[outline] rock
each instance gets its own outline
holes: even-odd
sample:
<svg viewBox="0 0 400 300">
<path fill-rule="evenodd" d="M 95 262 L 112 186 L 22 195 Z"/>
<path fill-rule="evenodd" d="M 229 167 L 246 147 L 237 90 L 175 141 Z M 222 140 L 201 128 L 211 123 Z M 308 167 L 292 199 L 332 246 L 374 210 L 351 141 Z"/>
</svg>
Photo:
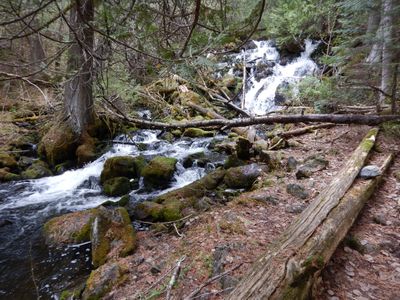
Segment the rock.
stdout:
<svg viewBox="0 0 400 300">
<path fill-rule="evenodd" d="M 116 177 L 126 177 L 130 179 L 133 178 L 139 178 L 142 170 L 145 164 L 145 159 L 141 156 L 136 157 L 126 156 L 118 156 L 107 159 L 104 165 L 100 178 L 101 183 L 103 183 L 107 180 Z"/>
<path fill-rule="evenodd" d="M 123 283 L 127 278 L 128 268 L 120 263 L 116 262 L 111 262 L 106 264 L 91 272 L 89 277 L 86 282 L 85 288 L 82 294 L 82 300 L 94 300 L 101 299 L 107 292 Z"/>
<path fill-rule="evenodd" d="M 18 168 L 18 164 L 14 157 L 8 154 L 4 153 L 0 153 L 0 168 L 8 168 L 11 170 L 15 170 Z"/>
<path fill-rule="evenodd" d="M 257 178 L 257 177 L 261 175 L 262 169 L 256 164 L 251 164 L 249 165 L 231 168 L 227 170 L 224 179 L 225 184 L 230 188 L 238 189 L 243 188 L 247 189 L 250 188 Z"/>
<path fill-rule="evenodd" d="M 290 87 L 289 82 L 285 81 L 281 82 L 283 83 L 280 83 L 276 90 L 274 101 L 275 105 L 280 106 L 282 106 L 286 104 L 289 91 L 290 91 Z"/>
<path fill-rule="evenodd" d="M 142 173 L 144 180 L 144 185 L 151 187 L 166 187 L 170 182 L 173 176 L 174 172 L 176 168 L 177 159 L 165 157 L 157 156 L 149 162 L 147 166 L 143 168 Z"/>
<path fill-rule="evenodd" d="M 250 150 L 252 147 L 252 143 L 248 140 L 242 137 L 239 137 L 236 142 L 236 148 L 235 146 L 237 157 L 240 159 L 244 160 L 248 160 L 250 157 Z"/>
<path fill-rule="evenodd" d="M 108 200 L 102 203 L 100 206 L 109 207 L 123 207 L 128 206 L 128 205 L 130 201 L 130 197 L 128 194 L 123 196 L 118 201 L 114 201 Z"/>
<path fill-rule="evenodd" d="M 329 164 L 329 161 L 325 160 L 322 156 L 318 155 L 314 155 L 309 157 L 305 160 L 304 164 L 299 167 L 296 173 L 296 177 L 297 179 L 308 178 L 312 176 L 315 172 L 325 169 Z"/>
<path fill-rule="evenodd" d="M 39 144 L 38 148 L 38 152 L 41 157 L 46 159 L 46 160 L 52 167 L 58 164 L 69 160 L 73 160 L 75 157 L 75 152 L 78 145 L 78 139 L 76 135 L 70 127 L 63 123 L 61 125 L 59 124 L 52 126 L 45 136 L 44 136 Z"/>
<path fill-rule="evenodd" d="M 196 162 L 197 166 L 200 167 L 205 167 L 205 166 L 210 160 L 206 157 L 204 152 L 199 152 L 197 153 L 191 154 L 185 158 L 184 159 L 182 163 L 182 165 L 186 168 L 192 167 L 193 163 Z"/>
<path fill-rule="evenodd" d="M 129 216 L 125 208 L 119 207 L 117 208 L 107 209 L 103 207 L 98 207 L 92 223 L 90 234 L 90 239 L 92 243 L 92 263 L 96 268 L 113 258 L 120 257 L 124 257 L 132 253 L 136 247 L 136 234 L 131 223 Z"/>
<path fill-rule="evenodd" d="M 1 168 L 0 171 L 0 182 L 6 182 L 19 180 L 22 178 L 19 175 L 14 173 L 10 172 L 10 169 L 6 167 L 7 168 Z"/>
<path fill-rule="evenodd" d="M 86 133 L 81 138 L 81 144 L 77 147 L 75 155 L 76 155 L 77 159 L 79 165 L 83 165 L 92 161 L 95 160 L 97 156 L 96 151 L 96 144 L 97 140 Z"/>
<path fill-rule="evenodd" d="M 89 210 L 79 211 L 66 214 L 53 218 L 46 222 L 43 227 L 43 231 L 46 243 L 49 245 L 55 246 L 85 242 L 90 240 L 91 223 L 96 213 L 96 209 L 91 209 Z"/>
<path fill-rule="evenodd" d="M 309 197 L 309 193 L 307 192 L 303 186 L 296 184 L 288 184 L 286 189 L 287 193 L 288 193 L 293 196 L 300 199 L 306 199 Z"/>
<path fill-rule="evenodd" d="M 32 165 L 36 160 L 35 158 L 25 156 L 21 156 L 18 161 L 18 165 L 20 169 L 25 169 Z"/>
<path fill-rule="evenodd" d="M 62 300 L 71 300 L 80 299 L 80 297 L 85 287 L 84 284 L 81 285 L 75 288 L 62 291 L 62 292 L 59 299 Z"/>
<path fill-rule="evenodd" d="M 22 178 L 27 179 L 35 179 L 44 177 L 51 176 L 53 175 L 47 163 L 41 160 L 37 160 L 27 169 L 21 173 Z"/>
<path fill-rule="evenodd" d="M 288 172 L 292 172 L 292 171 L 296 170 L 298 163 L 298 162 L 295 158 L 291 156 L 292 157 L 289 157 L 287 161 L 286 168 Z"/>
<path fill-rule="evenodd" d="M 282 156 L 281 152 L 274 151 L 270 151 L 262 150 L 259 155 L 259 160 L 264 163 L 268 165 L 268 167 L 272 170 L 276 170 L 281 168 L 281 156 Z"/>
<path fill-rule="evenodd" d="M 4 219 L 0 220 L 0 228 L 4 227 L 5 226 L 13 224 L 13 222 L 7 219 Z"/>
<path fill-rule="evenodd" d="M 255 49 L 257 48 L 257 44 L 252 40 L 249 40 L 244 46 L 243 45 L 244 49 L 248 50 Z"/>
<path fill-rule="evenodd" d="M 285 211 L 289 213 L 298 214 L 302 212 L 307 206 L 308 205 L 302 204 L 294 204 L 290 206 L 285 209 Z"/>
<path fill-rule="evenodd" d="M 103 190 L 106 195 L 111 196 L 121 196 L 126 194 L 130 191 L 132 186 L 131 185 L 130 179 L 126 177 L 115 177 L 105 181 L 103 184 Z"/>
<path fill-rule="evenodd" d="M 288 147 L 288 143 L 285 139 L 278 136 L 274 136 L 270 141 L 270 149 L 276 150 L 283 149 Z"/>
<path fill-rule="evenodd" d="M 250 199 L 261 202 L 269 203 L 275 205 L 277 205 L 278 204 L 280 200 L 275 196 L 271 195 L 268 193 L 255 193 L 257 194 L 252 194 L 250 197 Z"/>
<path fill-rule="evenodd" d="M 362 168 L 359 174 L 359 177 L 365 179 L 369 179 L 374 178 L 381 175 L 382 173 L 379 167 L 375 165 L 369 165 Z"/>
<path fill-rule="evenodd" d="M 258 154 L 260 154 L 262 150 L 267 151 L 268 151 L 269 147 L 269 145 L 267 141 L 263 139 L 258 139 L 260 140 L 256 140 L 253 144 L 253 148 L 257 155 Z"/>
<path fill-rule="evenodd" d="M 162 219 L 163 217 L 163 205 L 160 204 L 152 201 L 144 201 L 140 203 L 139 203 L 134 207 L 133 212 L 134 217 L 139 220 L 145 220 L 158 221 Z"/>
<path fill-rule="evenodd" d="M 61 174 L 70 169 L 74 166 L 74 162 L 72 161 L 67 161 L 57 165 L 54 167 L 56 175 L 57 174 Z"/>
<path fill-rule="evenodd" d="M 389 224 L 387 224 L 387 219 L 385 215 L 383 214 L 376 214 L 375 216 L 374 214 L 373 221 L 377 224 L 385 226 Z"/>
<path fill-rule="evenodd" d="M 216 134 L 215 133 L 214 131 L 207 131 L 197 128 L 188 128 L 183 132 L 182 136 L 187 137 L 195 138 L 202 137 L 212 137 Z"/>
<path fill-rule="evenodd" d="M 234 167 L 242 166 L 246 164 L 243 160 L 241 160 L 235 155 L 229 155 L 226 159 L 224 163 L 224 168 L 227 169 Z"/>
<path fill-rule="evenodd" d="M 261 61 L 259 62 L 258 62 L 255 68 L 255 74 L 254 76 L 255 80 L 259 82 L 260 80 L 272 75 L 274 73 L 273 68 L 275 64 L 274 62 L 268 62 L 270 61 L 264 62 L 265 61 Z"/>
</svg>

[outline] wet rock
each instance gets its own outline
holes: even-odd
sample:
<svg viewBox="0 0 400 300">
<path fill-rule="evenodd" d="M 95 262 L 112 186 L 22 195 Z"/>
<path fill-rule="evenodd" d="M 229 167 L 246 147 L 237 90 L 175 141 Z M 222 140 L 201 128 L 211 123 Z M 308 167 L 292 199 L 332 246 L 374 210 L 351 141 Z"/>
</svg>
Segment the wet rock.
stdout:
<svg viewBox="0 0 400 300">
<path fill-rule="evenodd" d="M 139 177 L 143 168 L 145 164 L 144 158 L 140 156 L 136 157 L 126 156 L 118 156 L 107 159 L 105 163 L 100 177 L 101 183 L 103 183 L 107 180 L 116 177 L 126 177 L 130 179 Z"/>
<path fill-rule="evenodd" d="M 121 196 L 126 194 L 130 191 L 132 186 L 131 185 L 130 179 L 126 177 L 115 177 L 105 181 L 103 184 L 103 189 L 105 194 L 109 196 Z"/>
<path fill-rule="evenodd" d="M 202 137 L 212 137 L 216 134 L 215 133 L 214 131 L 206 131 L 199 128 L 188 128 L 183 132 L 182 136 L 187 137 L 195 138 Z"/>
<path fill-rule="evenodd" d="M 45 158 L 48 163 L 52 166 L 59 164 L 68 160 L 73 160 L 75 157 L 75 152 L 78 145 L 78 139 L 76 135 L 70 127 L 65 124 L 57 124 L 52 127 L 42 139 L 38 147 L 38 152 L 41 157 Z"/>
<path fill-rule="evenodd" d="M 135 218 L 135 219 L 142 220 L 148 220 L 157 221 L 162 219 L 163 213 L 162 214 L 163 209 L 163 205 L 160 204 L 152 201 L 144 201 L 134 206 L 133 210 L 133 214 Z"/>
<path fill-rule="evenodd" d="M 212 148 L 210 147 L 209 149 L 213 149 L 218 152 L 223 153 L 230 155 L 234 154 L 236 151 L 236 143 L 231 141 L 225 141 L 221 142 L 216 142 L 216 144 Z M 211 146 L 211 143 L 210 145 Z"/>
<path fill-rule="evenodd" d="M 11 172 L 9 168 L 5 167 L 7 168 L 1 168 L 0 171 L 0 182 L 6 182 L 19 180 L 21 179 L 20 175 L 16 174 Z"/>
<path fill-rule="evenodd" d="M 142 173 L 144 180 L 144 184 L 149 187 L 166 187 L 170 182 L 173 176 L 174 172 L 176 168 L 177 159 L 165 157 L 157 156 L 149 162 L 149 164 L 143 168 Z"/>
<path fill-rule="evenodd" d="M 21 156 L 18 161 L 18 165 L 20 169 L 25 169 L 32 165 L 36 160 L 35 158 L 25 156 Z"/>
<path fill-rule="evenodd" d="M 251 165 L 242 166 L 228 169 L 224 178 L 225 184 L 230 188 L 239 189 L 243 188 L 247 189 L 250 188 L 257 178 L 257 177 L 261 175 L 262 169 L 256 164 L 249 164 Z"/>
<path fill-rule="evenodd" d="M 27 179 L 35 179 L 44 177 L 51 176 L 53 175 L 48 165 L 44 161 L 38 160 L 37 160 L 27 169 L 21 173 L 22 178 Z"/>
<path fill-rule="evenodd" d="M 92 262 L 95 267 L 102 265 L 107 261 L 113 258 L 120 257 L 124 257 L 132 253 L 136 247 L 136 234 L 131 223 L 128 213 L 125 208 L 120 207 L 111 209 L 107 209 L 103 207 L 99 207 L 96 211 L 92 224 L 90 234 L 90 239 L 92 243 Z"/>
<path fill-rule="evenodd" d="M 206 156 L 204 152 L 198 152 L 200 153 L 195 153 L 188 156 L 183 160 L 182 165 L 186 168 L 192 167 L 195 161 L 198 167 L 205 167 L 206 164 L 211 161 L 206 157 Z"/>
<path fill-rule="evenodd" d="M 69 213 L 51 219 L 44 224 L 43 229 L 44 236 L 47 244 L 54 246 L 79 243 L 89 241 L 90 237 L 91 223 L 95 214 L 97 210 L 95 209 L 91 209 L 89 210 Z"/>
<path fill-rule="evenodd" d="M 285 211 L 289 213 L 298 214 L 302 212 L 303 211 L 307 208 L 307 205 L 303 204 L 294 204 L 290 206 L 285 209 Z"/>
<path fill-rule="evenodd" d="M 274 100 L 275 105 L 281 106 L 286 104 L 286 99 L 288 96 L 288 95 L 290 88 L 289 82 L 285 81 L 284 81 L 277 87 Z"/>
<path fill-rule="evenodd" d="M 256 81 L 260 81 L 260 80 L 272 75 L 273 75 L 274 71 L 273 68 L 275 64 L 272 62 L 258 62 L 255 69 L 255 73 L 254 77 Z"/>
<path fill-rule="evenodd" d="M 108 292 L 112 289 L 123 283 L 127 278 L 128 268 L 120 263 L 115 262 L 111 262 L 106 264 L 91 272 L 90 276 L 86 282 L 85 289 L 83 292 L 82 297 L 83 300 L 92 300 L 101 299 Z"/>
<path fill-rule="evenodd" d="M 14 157 L 8 154 L 4 153 L 0 153 L 0 168 L 8 168 L 11 170 L 16 170 L 18 166 L 17 162 Z"/>
<path fill-rule="evenodd" d="M 296 170 L 298 163 L 298 162 L 295 158 L 291 156 L 291 157 L 288 158 L 286 166 L 286 170 L 289 172 L 291 172 L 295 170 Z"/>
<path fill-rule="evenodd" d="M 359 177 L 365 179 L 369 179 L 374 178 L 381 175 L 382 173 L 379 167 L 375 165 L 369 165 L 362 168 L 359 174 Z"/>
<path fill-rule="evenodd" d="M 251 40 L 247 42 L 246 43 L 243 47 L 244 49 L 248 50 L 255 49 L 257 48 L 257 44 L 252 40 Z"/>
<path fill-rule="evenodd" d="M 0 222 L 0 228 L 5 226 L 13 224 L 13 222 L 7 219 L 1 219 Z"/>
<path fill-rule="evenodd" d="M 236 148 L 235 146 L 237 157 L 240 159 L 244 160 L 248 160 L 250 157 L 250 150 L 252 147 L 252 143 L 248 140 L 240 136 L 236 142 Z"/>
<path fill-rule="evenodd" d="M 96 159 L 97 155 L 96 150 L 96 144 L 97 140 L 86 133 L 85 133 L 81 139 L 81 143 L 77 148 L 75 153 L 77 158 L 78 164 L 82 166 L 83 165 L 92 161 Z"/>
<path fill-rule="evenodd" d="M 325 169 L 329 164 L 329 161 L 325 160 L 322 155 L 314 155 L 309 157 L 305 160 L 304 164 L 299 167 L 296 173 L 296 178 L 299 179 L 308 178 L 312 176 L 315 172 Z"/>
<path fill-rule="evenodd" d="M 227 157 L 224 163 L 224 168 L 227 169 L 234 167 L 242 166 L 246 164 L 243 160 L 239 159 L 236 155 L 232 154 Z"/>
<path fill-rule="evenodd" d="M 286 189 L 287 193 L 288 193 L 293 196 L 300 199 L 307 199 L 309 196 L 309 194 L 303 186 L 296 184 L 288 184 Z"/>
<path fill-rule="evenodd" d="M 55 166 L 54 169 L 56 174 L 61 174 L 70 169 L 74 167 L 74 162 L 72 161 L 68 161 L 64 162 Z"/>
</svg>

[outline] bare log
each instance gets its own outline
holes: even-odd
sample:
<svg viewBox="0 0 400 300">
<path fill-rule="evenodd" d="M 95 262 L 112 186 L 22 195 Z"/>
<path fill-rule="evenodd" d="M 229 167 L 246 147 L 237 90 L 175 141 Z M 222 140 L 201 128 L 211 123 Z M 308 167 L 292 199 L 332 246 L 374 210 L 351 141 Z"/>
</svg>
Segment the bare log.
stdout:
<svg viewBox="0 0 400 300">
<path fill-rule="evenodd" d="M 243 279 L 231 294 L 229 299 L 306 299 L 309 295 L 310 288 L 315 278 L 328 261 L 334 251 L 351 226 L 364 204 L 372 193 L 380 179 L 361 181 L 348 191 L 364 163 L 375 141 L 378 129 L 371 129 L 329 186 L 316 197 L 297 219 L 289 227 L 276 242 L 272 244 L 266 254 L 256 261 L 249 273 L 245 275 Z M 391 160 L 391 155 L 384 163 L 385 170 Z"/>
<path fill-rule="evenodd" d="M 375 125 L 388 121 L 400 120 L 400 115 L 352 115 L 312 114 L 304 115 L 298 114 L 296 115 L 262 116 L 260 117 L 227 119 L 216 119 L 200 121 L 185 122 L 167 123 L 124 117 L 122 119 L 127 122 L 143 128 L 154 129 L 172 129 L 196 127 L 198 128 L 217 127 L 233 128 L 236 127 L 243 127 L 260 124 L 269 124 L 280 123 L 282 124 L 306 122 L 328 122 L 338 124 L 352 124 Z M 114 114 L 120 117 L 123 117 L 119 114 Z"/>
<path fill-rule="evenodd" d="M 301 128 L 288 131 L 284 132 L 279 134 L 280 137 L 289 138 L 289 137 L 298 136 L 304 134 L 309 133 L 315 130 L 323 128 L 330 128 L 336 125 L 333 123 L 322 123 L 324 124 L 320 124 L 308 126 Z"/>
</svg>

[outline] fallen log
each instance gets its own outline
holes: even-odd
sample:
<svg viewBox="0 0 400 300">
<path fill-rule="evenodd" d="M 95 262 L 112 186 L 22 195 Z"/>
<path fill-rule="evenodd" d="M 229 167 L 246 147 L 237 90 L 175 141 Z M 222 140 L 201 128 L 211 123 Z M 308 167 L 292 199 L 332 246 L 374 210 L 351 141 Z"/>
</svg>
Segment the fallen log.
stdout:
<svg viewBox="0 0 400 300">
<path fill-rule="evenodd" d="M 336 125 L 333 123 L 322 123 L 324 124 L 320 124 L 308 126 L 301 128 L 288 131 L 278 134 L 280 137 L 287 138 L 304 134 L 309 133 L 315 130 L 323 128 L 330 128 Z"/>
<path fill-rule="evenodd" d="M 257 260 L 251 269 L 230 295 L 229 299 L 305 299 L 309 297 L 309 292 L 313 282 L 316 277 L 326 264 L 338 245 L 349 229 L 363 206 L 379 182 L 380 178 L 368 181 L 361 182 L 348 191 L 353 182 L 363 165 L 370 151 L 374 144 L 378 129 L 371 129 L 328 187 L 324 189 L 293 223 L 287 229 L 276 242 L 271 245 L 266 254 Z M 385 161 L 383 170 L 387 168 L 391 160 L 391 156 Z"/>
<path fill-rule="evenodd" d="M 198 121 L 168 123 L 132 118 L 114 113 L 128 123 L 133 124 L 142 128 L 153 129 L 179 129 L 194 127 L 200 128 L 215 127 L 223 127 L 227 128 L 242 127 L 261 124 L 269 124 L 280 123 L 282 124 L 306 122 L 326 122 L 338 124 L 348 124 L 377 125 L 384 122 L 396 120 L 400 120 L 400 115 L 340 115 L 324 114 L 292 115 L 266 116 L 245 118 L 225 119 L 217 119 Z"/>
</svg>

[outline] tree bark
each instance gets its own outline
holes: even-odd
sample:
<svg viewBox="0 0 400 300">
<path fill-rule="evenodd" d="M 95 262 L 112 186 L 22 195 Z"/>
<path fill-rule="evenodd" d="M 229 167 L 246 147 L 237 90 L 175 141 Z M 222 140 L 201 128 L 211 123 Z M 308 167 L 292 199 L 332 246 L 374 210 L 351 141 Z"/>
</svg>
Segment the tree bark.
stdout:
<svg viewBox="0 0 400 300">
<path fill-rule="evenodd" d="M 363 165 L 365 160 L 373 146 L 377 133 L 377 129 L 372 129 L 363 140 L 333 181 L 303 212 L 261 258 L 256 261 L 249 273 L 244 276 L 242 280 L 231 294 L 230 299 L 308 299 L 310 295 L 310 290 L 314 281 L 328 261 L 338 245 L 352 225 L 358 214 L 372 193 L 379 182 L 380 178 L 369 180 L 361 180 L 348 191 Z M 384 163 L 385 170 L 388 166 L 393 156 L 389 156 Z"/>
<path fill-rule="evenodd" d="M 69 51 L 69 56 L 67 70 L 72 77 L 66 82 L 64 90 L 64 108 L 66 116 L 71 127 L 79 136 L 93 120 L 93 115 L 94 111 L 93 104 L 92 88 L 93 74 L 93 41 L 94 37 L 93 30 L 87 24 L 93 21 L 94 11 L 92 0 L 73 0 L 75 4 L 70 13 L 70 18 L 69 25 L 71 38 L 74 42 Z"/>
</svg>

